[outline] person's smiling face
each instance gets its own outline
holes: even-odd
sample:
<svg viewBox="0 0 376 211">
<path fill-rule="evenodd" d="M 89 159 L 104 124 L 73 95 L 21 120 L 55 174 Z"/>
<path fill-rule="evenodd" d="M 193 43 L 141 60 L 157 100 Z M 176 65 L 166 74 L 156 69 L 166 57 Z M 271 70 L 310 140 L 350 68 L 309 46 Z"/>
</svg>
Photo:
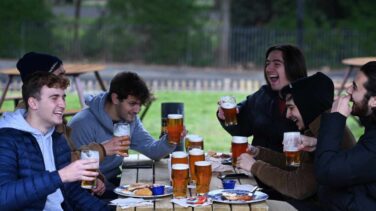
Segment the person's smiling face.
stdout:
<svg viewBox="0 0 376 211">
<path fill-rule="evenodd" d="M 287 78 L 284 64 L 283 55 L 282 51 L 276 50 L 270 52 L 265 62 L 265 68 L 264 68 L 266 79 L 268 83 L 274 91 L 279 91 L 285 86 L 289 84 L 290 82 Z"/>
</svg>

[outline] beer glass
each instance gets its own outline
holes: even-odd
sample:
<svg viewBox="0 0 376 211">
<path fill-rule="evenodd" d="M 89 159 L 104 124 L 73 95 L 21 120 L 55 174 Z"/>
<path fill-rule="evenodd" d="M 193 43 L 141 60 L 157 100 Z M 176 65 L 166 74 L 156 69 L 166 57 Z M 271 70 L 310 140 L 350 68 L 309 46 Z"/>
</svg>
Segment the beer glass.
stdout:
<svg viewBox="0 0 376 211">
<path fill-rule="evenodd" d="M 183 115 L 181 114 L 169 114 L 168 117 L 167 122 L 167 126 L 168 140 L 170 144 L 179 144 L 181 136 L 181 134 L 183 130 Z"/>
<path fill-rule="evenodd" d="M 131 140 L 130 139 L 130 124 L 126 123 L 122 122 L 124 123 L 115 123 L 113 127 L 113 135 L 117 137 L 124 136 L 126 137 L 120 141 L 122 142 Z M 123 145 L 121 146 L 125 148 L 124 149 L 119 151 L 119 153 L 127 153 L 128 155 L 128 149 L 126 149 L 127 145 Z"/>
<path fill-rule="evenodd" d="M 96 163 L 98 164 L 96 168 L 92 169 L 87 169 L 87 170 L 95 172 L 98 171 L 99 167 L 99 152 L 94 150 L 82 150 L 80 154 L 80 159 L 88 159 L 93 158 L 97 159 L 98 162 Z M 92 180 L 94 181 L 88 181 L 82 180 L 81 185 L 82 188 L 87 189 L 91 189 L 96 188 L 96 179 Z"/>
<path fill-rule="evenodd" d="M 233 136 L 232 139 L 231 147 L 232 155 L 232 165 L 235 166 L 236 166 L 237 159 L 241 154 L 246 152 L 248 147 L 248 142 L 247 137 L 239 136 Z"/>
<path fill-rule="evenodd" d="M 195 148 L 189 151 L 189 164 L 191 180 L 192 182 L 196 182 L 196 177 L 194 163 L 198 161 L 204 161 L 205 159 L 204 151 L 200 149 Z"/>
<path fill-rule="evenodd" d="M 204 149 L 203 139 L 202 137 L 198 135 L 190 134 L 191 135 L 187 135 L 185 139 L 185 147 L 187 152 L 193 148 Z"/>
<path fill-rule="evenodd" d="M 188 164 L 188 157 L 187 153 L 186 153 L 182 151 L 176 151 L 171 154 L 171 165 L 177 164 L 179 163 L 184 164 Z"/>
<path fill-rule="evenodd" d="M 283 146 L 284 144 L 283 148 L 286 159 L 286 165 L 289 166 L 295 167 L 299 167 L 301 163 L 300 156 L 300 151 L 298 150 L 298 146 L 300 142 L 300 132 L 286 132 L 284 133 Z"/>
<path fill-rule="evenodd" d="M 198 195 L 203 195 L 209 192 L 209 188 L 212 174 L 211 163 L 207 161 L 197 161 L 199 162 L 195 162 L 195 166 L 196 180 L 197 178 L 196 185 L 196 191 Z"/>
<path fill-rule="evenodd" d="M 173 165 L 172 166 L 172 176 L 173 196 L 175 198 L 185 198 L 187 195 L 187 188 L 189 177 L 189 166 L 186 164 L 175 164 Z"/>
<path fill-rule="evenodd" d="M 225 119 L 225 126 L 236 125 L 237 125 L 237 116 L 236 105 L 236 101 L 234 97 L 230 96 L 224 96 L 220 98 L 220 105 L 223 111 Z"/>
</svg>

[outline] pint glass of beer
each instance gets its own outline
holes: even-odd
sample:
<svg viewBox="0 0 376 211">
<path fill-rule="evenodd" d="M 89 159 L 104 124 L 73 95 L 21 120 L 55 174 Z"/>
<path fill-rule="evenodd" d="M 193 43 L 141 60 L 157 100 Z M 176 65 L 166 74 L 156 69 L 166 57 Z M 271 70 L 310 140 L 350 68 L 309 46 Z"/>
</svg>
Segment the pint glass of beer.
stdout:
<svg viewBox="0 0 376 211">
<path fill-rule="evenodd" d="M 173 195 L 174 198 L 185 198 L 187 195 L 187 188 L 189 177 L 189 166 L 186 164 L 175 164 L 173 165 L 172 166 L 172 175 Z"/>
<path fill-rule="evenodd" d="M 188 164 L 188 154 L 182 151 L 176 151 L 171 154 L 171 165 L 177 164 L 179 163 L 184 164 Z"/>
<path fill-rule="evenodd" d="M 300 156 L 300 150 L 299 152 L 298 147 L 300 140 L 300 132 L 285 132 L 284 135 L 283 143 L 284 147 L 283 146 L 285 156 L 286 158 L 286 165 L 289 166 L 295 167 L 299 167 L 301 163 Z"/>
<path fill-rule="evenodd" d="M 209 188 L 212 174 L 211 163 L 207 161 L 197 161 L 199 162 L 195 162 L 195 166 L 196 180 L 197 178 L 196 185 L 196 190 L 197 194 L 202 195 L 203 195 L 209 192 Z"/>
<path fill-rule="evenodd" d="M 246 152 L 248 147 L 248 142 L 247 137 L 239 136 L 233 136 L 232 139 L 231 149 L 232 153 L 232 165 L 235 166 L 236 166 L 237 159 L 241 154 Z"/>
<path fill-rule="evenodd" d="M 189 151 L 189 162 L 190 174 L 192 182 L 196 182 L 196 178 L 195 169 L 194 163 L 198 161 L 204 161 L 205 159 L 204 150 L 195 148 Z"/>
<path fill-rule="evenodd" d="M 181 136 L 181 134 L 183 130 L 183 115 L 181 114 L 168 114 L 167 125 L 168 140 L 170 144 L 179 144 Z"/>
<path fill-rule="evenodd" d="M 237 125 L 237 120 L 236 103 L 235 98 L 231 96 L 224 96 L 220 98 L 220 105 L 223 111 L 225 119 L 225 126 L 236 125 Z"/>
<path fill-rule="evenodd" d="M 126 123 L 122 122 L 124 123 L 115 123 L 113 127 L 113 135 L 117 137 L 124 136 L 126 137 L 122 140 L 120 141 L 129 141 L 130 139 L 130 124 Z M 125 148 L 122 150 L 118 152 L 121 153 L 127 153 L 128 155 L 128 149 L 124 149 L 128 146 L 126 145 L 121 145 Z"/>
<path fill-rule="evenodd" d="M 185 147 L 187 152 L 193 148 L 204 149 L 203 139 L 202 137 L 198 135 L 190 134 L 191 135 L 187 135 L 185 139 Z"/>
<path fill-rule="evenodd" d="M 99 152 L 94 150 L 82 150 L 80 155 L 80 159 L 87 159 L 94 158 L 98 160 L 97 164 L 98 164 L 96 168 L 92 169 L 87 169 L 87 170 L 95 172 L 98 171 L 99 167 Z M 92 181 L 87 181 L 83 180 L 81 183 L 81 187 L 85 189 L 92 189 L 96 187 L 96 179 Z"/>
</svg>

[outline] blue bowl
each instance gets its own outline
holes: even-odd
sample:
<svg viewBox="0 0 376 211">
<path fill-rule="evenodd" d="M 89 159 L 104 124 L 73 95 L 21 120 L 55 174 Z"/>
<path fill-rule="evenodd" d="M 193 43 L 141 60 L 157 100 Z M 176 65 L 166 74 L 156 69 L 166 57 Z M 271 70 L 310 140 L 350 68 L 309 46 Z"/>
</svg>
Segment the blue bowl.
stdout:
<svg viewBox="0 0 376 211">
<path fill-rule="evenodd" d="M 165 190 L 165 186 L 163 185 L 153 185 L 151 188 L 152 194 L 155 195 L 163 195 Z"/>
<path fill-rule="evenodd" d="M 231 180 L 227 179 L 228 180 L 223 180 L 222 182 L 224 190 L 225 189 L 234 189 L 236 182 L 235 180 Z"/>
</svg>

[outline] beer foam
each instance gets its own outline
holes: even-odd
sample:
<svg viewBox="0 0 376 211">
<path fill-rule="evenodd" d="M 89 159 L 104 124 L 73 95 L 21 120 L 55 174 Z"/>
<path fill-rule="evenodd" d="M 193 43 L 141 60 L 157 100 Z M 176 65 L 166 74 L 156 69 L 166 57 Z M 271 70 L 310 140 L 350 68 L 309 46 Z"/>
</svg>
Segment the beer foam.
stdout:
<svg viewBox="0 0 376 211">
<path fill-rule="evenodd" d="M 222 103 L 221 106 L 222 108 L 227 109 L 231 109 L 237 106 L 236 105 L 235 103 L 231 103 L 225 102 L 226 103 Z"/>
<path fill-rule="evenodd" d="M 189 134 L 185 136 L 185 139 L 189 139 L 190 140 L 195 137 L 200 135 L 194 134 Z"/>
<path fill-rule="evenodd" d="M 188 156 L 187 153 L 186 153 L 182 151 L 176 151 L 172 153 L 172 157 L 177 158 L 183 158 Z"/>
<path fill-rule="evenodd" d="M 283 145 L 296 145 L 298 143 L 300 136 L 300 132 L 285 132 L 283 136 Z"/>
<path fill-rule="evenodd" d="M 82 150 L 80 154 L 80 158 L 83 159 L 85 159 L 94 158 L 99 160 L 99 152 L 94 150 Z"/>
<path fill-rule="evenodd" d="M 189 165 L 187 164 L 173 164 L 172 167 L 172 169 L 178 170 L 182 170 L 189 169 Z"/>
<path fill-rule="evenodd" d="M 210 162 L 206 161 L 197 161 L 193 164 L 195 164 L 195 166 L 209 166 L 212 164 Z"/>
<path fill-rule="evenodd" d="M 247 143 L 248 142 L 247 137 L 241 136 L 233 136 L 232 139 L 232 143 L 240 144 L 245 143 Z"/>
<path fill-rule="evenodd" d="M 183 115 L 181 114 L 168 114 L 168 119 L 182 119 L 183 117 Z"/>
<path fill-rule="evenodd" d="M 189 138 L 190 142 L 202 142 L 203 141 L 203 137 L 199 136 L 200 135 L 196 135 L 194 136 L 193 136 Z"/>
<path fill-rule="evenodd" d="M 294 152 L 299 151 L 298 147 L 297 147 L 293 145 L 284 145 L 283 150 L 289 152 Z"/>
<path fill-rule="evenodd" d="M 190 156 L 191 155 L 203 155 L 204 153 L 205 152 L 201 149 L 195 148 L 189 151 Z"/>
<path fill-rule="evenodd" d="M 114 124 L 114 127 L 113 132 L 114 136 L 126 136 L 126 135 L 130 136 L 130 125 L 126 123 L 118 123 Z"/>
</svg>

